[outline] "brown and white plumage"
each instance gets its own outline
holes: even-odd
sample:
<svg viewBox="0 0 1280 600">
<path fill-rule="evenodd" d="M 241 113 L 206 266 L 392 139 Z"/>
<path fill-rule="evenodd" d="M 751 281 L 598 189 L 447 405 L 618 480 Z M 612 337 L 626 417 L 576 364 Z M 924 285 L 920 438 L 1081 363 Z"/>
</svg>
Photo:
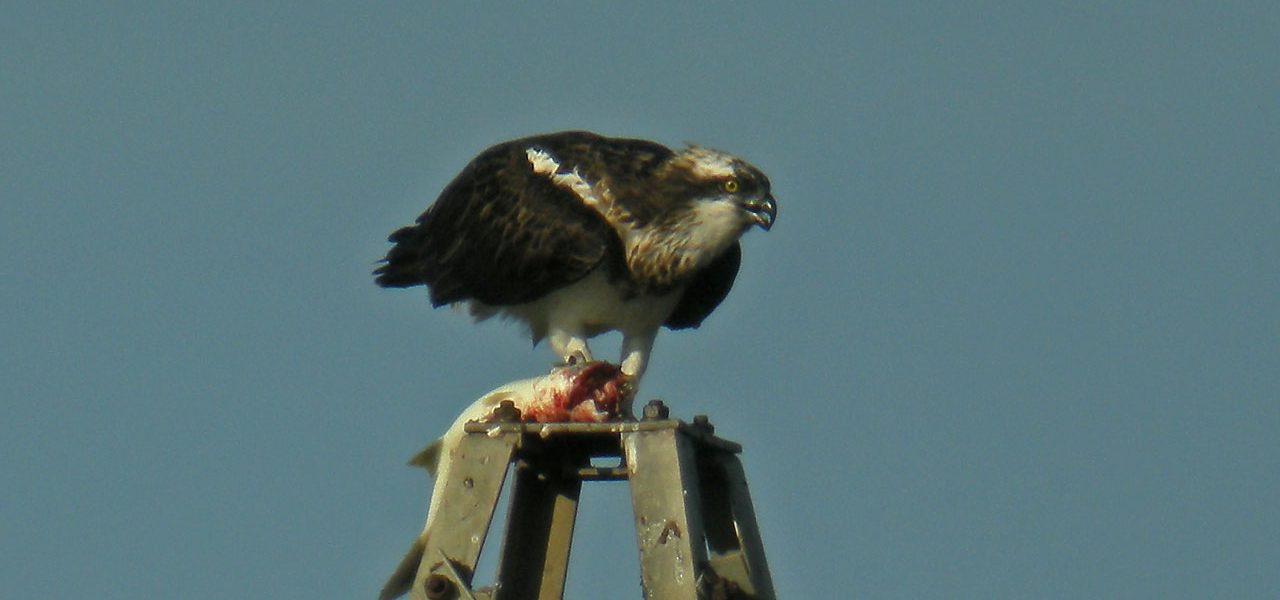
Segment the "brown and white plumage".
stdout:
<svg viewBox="0 0 1280 600">
<path fill-rule="evenodd" d="M 545 337 L 562 361 L 576 355 L 590 359 L 586 340 L 605 331 L 620 331 L 623 336 L 621 365 L 628 374 L 641 375 L 659 328 L 696 328 L 727 295 L 742 259 L 738 238 L 754 224 L 769 230 L 777 213 L 767 177 L 754 166 L 723 152 L 696 147 L 673 150 L 649 141 L 605 137 L 581 131 L 548 134 L 505 142 L 485 150 L 463 169 L 415 224 L 396 230 L 389 238 L 394 245 L 375 274 L 383 287 L 428 286 L 433 306 L 466 302 L 477 319 L 501 314 L 526 322 L 535 343 Z"/>
</svg>

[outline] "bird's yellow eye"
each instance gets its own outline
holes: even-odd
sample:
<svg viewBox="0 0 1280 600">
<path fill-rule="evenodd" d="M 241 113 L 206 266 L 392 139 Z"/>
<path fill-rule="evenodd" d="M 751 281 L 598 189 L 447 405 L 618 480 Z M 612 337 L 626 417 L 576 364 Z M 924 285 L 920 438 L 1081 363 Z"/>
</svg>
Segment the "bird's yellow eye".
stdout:
<svg viewBox="0 0 1280 600">
<path fill-rule="evenodd" d="M 732 179 L 730 179 L 723 182 L 722 187 L 724 191 L 730 193 L 734 193 L 738 191 L 739 185 L 737 181 Z"/>
</svg>

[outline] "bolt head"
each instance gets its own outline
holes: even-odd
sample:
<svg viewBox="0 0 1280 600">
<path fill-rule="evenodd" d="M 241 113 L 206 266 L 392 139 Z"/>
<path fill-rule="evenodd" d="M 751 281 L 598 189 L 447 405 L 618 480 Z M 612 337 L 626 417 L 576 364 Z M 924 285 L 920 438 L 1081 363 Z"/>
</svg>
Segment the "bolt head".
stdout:
<svg viewBox="0 0 1280 600">
<path fill-rule="evenodd" d="M 670 412 L 669 408 L 660 400 L 656 399 L 648 401 L 643 410 L 643 420 L 657 420 L 669 418 Z"/>
<path fill-rule="evenodd" d="M 439 573 L 435 573 L 428 576 L 424 582 L 424 588 L 427 598 L 431 600 L 446 600 L 454 597 L 454 585 L 447 577 Z"/>
<path fill-rule="evenodd" d="M 500 404 L 493 412 L 493 416 L 496 421 L 503 422 L 518 422 L 521 418 L 521 412 L 515 406 L 512 400 L 502 400 Z"/>
</svg>

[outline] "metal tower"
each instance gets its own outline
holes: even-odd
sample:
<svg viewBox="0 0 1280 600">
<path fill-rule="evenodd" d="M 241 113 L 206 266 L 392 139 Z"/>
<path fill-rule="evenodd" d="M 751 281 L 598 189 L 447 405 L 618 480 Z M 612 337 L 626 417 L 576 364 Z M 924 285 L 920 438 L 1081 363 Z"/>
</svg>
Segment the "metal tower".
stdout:
<svg viewBox="0 0 1280 600">
<path fill-rule="evenodd" d="M 513 405 L 500 408 L 498 422 L 467 424 L 466 434 L 452 451 L 449 480 L 437 485 L 440 501 L 420 554 L 414 550 L 406 560 L 419 557 L 409 594 L 413 600 L 558 600 L 562 599 L 580 490 L 583 482 L 628 480 L 631 493 L 644 598 L 654 600 L 775 600 L 774 592 L 739 453 L 742 446 L 715 436 L 706 416 L 696 417 L 692 424 L 669 418 L 668 408 L 655 399 L 645 407 L 642 420 L 604 423 L 522 423 Z M 473 588 L 474 571 L 511 464 L 514 480 L 495 584 Z M 595 466 L 616 457 L 616 466 Z"/>
</svg>

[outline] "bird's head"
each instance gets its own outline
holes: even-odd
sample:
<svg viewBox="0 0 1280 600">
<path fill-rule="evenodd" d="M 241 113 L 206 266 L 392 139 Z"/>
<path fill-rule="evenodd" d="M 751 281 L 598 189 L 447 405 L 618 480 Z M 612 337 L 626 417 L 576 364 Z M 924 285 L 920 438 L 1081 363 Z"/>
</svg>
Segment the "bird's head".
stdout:
<svg viewBox="0 0 1280 600">
<path fill-rule="evenodd" d="M 738 225 L 740 233 L 755 224 L 768 231 L 775 221 L 777 209 L 768 178 L 756 167 L 730 154 L 696 146 L 689 146 L 677 152 L 669 161 L 671 179 L 676 180 L 695 204 L 695 209 L 708 220 L 724 220 L 728 226 Z"/>
</svg>

